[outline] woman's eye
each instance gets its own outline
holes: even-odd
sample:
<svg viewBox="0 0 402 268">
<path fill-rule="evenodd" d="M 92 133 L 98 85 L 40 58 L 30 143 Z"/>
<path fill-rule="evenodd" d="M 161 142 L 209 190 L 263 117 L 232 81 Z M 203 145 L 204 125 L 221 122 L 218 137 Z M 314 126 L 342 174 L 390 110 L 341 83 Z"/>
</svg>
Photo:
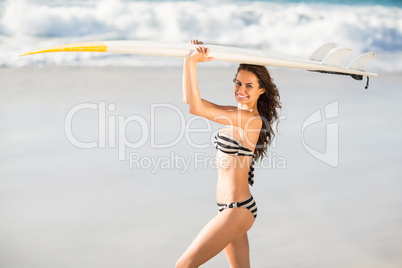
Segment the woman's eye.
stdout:
<svg viewBox="0 0 402 268">
<path fill-rule="evenodd" d="M 241 86 L 241 83 L 240 82 L 236 82 L 236 85 Z"/>
<path fill-rule="evenodd" d="M 252 88 L 252 86 L 250 85 L 245 86 L 248 88 Z"/>
</svg>

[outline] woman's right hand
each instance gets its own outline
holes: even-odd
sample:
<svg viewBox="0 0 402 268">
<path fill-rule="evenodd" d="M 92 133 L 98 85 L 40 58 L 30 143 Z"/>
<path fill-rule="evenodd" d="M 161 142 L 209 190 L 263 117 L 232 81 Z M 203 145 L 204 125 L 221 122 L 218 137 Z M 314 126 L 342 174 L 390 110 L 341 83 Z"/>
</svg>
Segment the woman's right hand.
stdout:
<svg viewBox="0 0 402 268">
<path fill-rule="evenodd" d="M 210 61 L 214 59 L 213 57 L 208 57 L 209 52 L 209 48 L 205 48 L 204 46 L 198 46 L 193 52 L 190 56 L 190 60 L 196 62 L 201 62 Z M 203 43 L 204 42 L 197 39 L 194 39 L 188 42 L 192 43 L 190 44 L 197 45 L 202 45 Z"/>
<path fill-rule="evenodd" d="M 199 45 L 203 44 L 203 41 L 199 41 L 198 39 L 194 39 L 190 41 L 189 42 L 189 43 L 197 45 Z"/>
<path fill-rule="evenodd" d="M 193 52 L 190 56 L 190 61 L 197 63 L 198 62 L 203 62 L 210 61 L 214 59 L 213 57 L 209 57 L 209 48 L 207 48 L 203 46 L 198 46 Z"/>
</svg>

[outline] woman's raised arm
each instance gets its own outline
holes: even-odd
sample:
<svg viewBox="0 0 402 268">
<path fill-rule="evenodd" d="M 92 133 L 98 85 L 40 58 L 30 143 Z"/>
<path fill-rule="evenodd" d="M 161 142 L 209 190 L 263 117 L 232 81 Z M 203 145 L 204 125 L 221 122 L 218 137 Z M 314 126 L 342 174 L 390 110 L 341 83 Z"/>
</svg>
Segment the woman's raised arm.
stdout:
<svg viewBox="0 0 402 268">
<path fill-rule="evenodd" d="M 189 76 L 189 56 L 184 59 L 183 68 L 183 75 L 182 84 L 183 98 L 183 102 L 189 104 L 188 99 L 188 94 L 190 85 Z"/>
<path fill-rule="evenodd" d="M 184 59 L 183 68 L 183 78 L 182 82 L 183 98 L 183 102 L 189 104 L 188 99 L 188 94 L 190 86 L 189 69 L 189 65 L 190 55 L 189 55 Z M 189 41 L 189 43 L 197 45 L 202 45 L 203 43 L 203 41 L 199 41 L 198 39 L 194 39 L 194 40 Z"/>
</svg>

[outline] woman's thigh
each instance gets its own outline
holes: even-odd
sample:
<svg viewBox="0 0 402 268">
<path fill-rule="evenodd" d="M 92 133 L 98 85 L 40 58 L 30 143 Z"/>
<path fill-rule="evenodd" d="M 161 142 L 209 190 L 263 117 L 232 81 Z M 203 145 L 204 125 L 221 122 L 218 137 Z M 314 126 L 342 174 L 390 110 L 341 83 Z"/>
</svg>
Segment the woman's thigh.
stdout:
<svg viewBox="0 0 402 268">
<path fill-rule="evenodd" d="M 227 245 L 238 237 L 246 233 L 250 229 L 254 222 L 254 218 L 250 212 L 244 208 L 235 208 L 231 209 L 226 209 L 221 212 L 206 224 L 177 262 L 177 267 L 198 267 L 222 251 Z"/>
<path fill-rule="evenodd" d="M 247 233 L 245 233 L 236 238 L 225 247 L 224 251 L 229 263 L 231 268 L 246 268 L 250 267 L 249 246 L 248 238 Z"/>
</svg>

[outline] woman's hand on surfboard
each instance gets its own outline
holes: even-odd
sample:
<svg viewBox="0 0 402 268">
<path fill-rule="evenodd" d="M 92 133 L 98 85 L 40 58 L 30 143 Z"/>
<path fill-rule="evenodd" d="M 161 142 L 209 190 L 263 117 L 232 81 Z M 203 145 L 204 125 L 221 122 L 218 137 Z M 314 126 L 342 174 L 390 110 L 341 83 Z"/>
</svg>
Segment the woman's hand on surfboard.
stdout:
<svg viewBox="0 0 402 268">
<path fill-rule="evenodd" d="M 197 63 L 198 62 L 203 62 L 210 61 L 214 59 L 213 57 L 208 57 L 209 52 L 209 48 L 205 48 L 204 46 L 198 46 L 200 47 L 196 47 L 195 51 L 190 55 L 190 60 Z"/>
</svg>

